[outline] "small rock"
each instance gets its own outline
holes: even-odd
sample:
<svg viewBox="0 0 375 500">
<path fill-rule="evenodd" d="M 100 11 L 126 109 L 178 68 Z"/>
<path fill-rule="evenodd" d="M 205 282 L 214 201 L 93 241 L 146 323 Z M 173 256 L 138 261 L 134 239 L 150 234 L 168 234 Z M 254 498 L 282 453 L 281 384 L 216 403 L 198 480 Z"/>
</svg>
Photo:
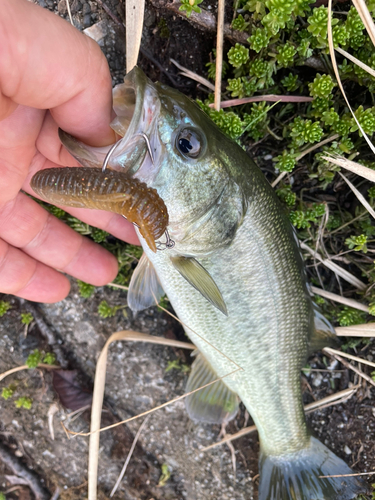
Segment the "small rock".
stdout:
<svg viewBox="0 0 375 500">
<path fill-rule="evenodd" d="M 58 11 L 59 15 L 65 16 L 67 13 L 67 9 L 66 0 L 60 0 L 58 4 Z"/>
<path fill-rule="evenodd" d="M 107 36 L 107 23 L 104 21 L 99 21 L 101 22 L 95 24 L 90 27 L 85 29 L 84 32 L 85 34 L 94 40 L 102 47 L 104 46 L 105 37 Z"/>
<path fill-rule="evenodd" d="M 84 16 L 91 13 L 91 7 L 89 3 L 84 3 L 82 9 L 82 13 Z"/>
<path fill-rule="evenodd" d="M 84 14 L 83 20 L 83 24 L 84 28 L 88 28 L 91 24 L 91 14 L 89 13 L 85 15 Z"/>
<path fill-rule="evenodd" d="M 91 8 L 91 12 L 97 12 L 97 4 L 95 2 L 91 1 L 89 1 L 89 4 Z"/>
<path fill-rule="evenodd" d="M 314 387 L 319 387 L 321 385 L 323 378 L 322 374 L 318 372 L 319 373 L 314 373 L 314 375 L 313 382 L 312 382 Z"/>
<path fill-rule="evenodd" d="M 345 454 L 350 455 L 352 454 L 352 450 L 346 445 L 345 444 L 344 450 Z"/>
<path fill-rule="evenodd" d="M 73 15 L 82 9 L 82 5 L 80 1 L 78 0 L 73 0 L 72 4 L 71 5 L 71 11 Z"/>
</svg>

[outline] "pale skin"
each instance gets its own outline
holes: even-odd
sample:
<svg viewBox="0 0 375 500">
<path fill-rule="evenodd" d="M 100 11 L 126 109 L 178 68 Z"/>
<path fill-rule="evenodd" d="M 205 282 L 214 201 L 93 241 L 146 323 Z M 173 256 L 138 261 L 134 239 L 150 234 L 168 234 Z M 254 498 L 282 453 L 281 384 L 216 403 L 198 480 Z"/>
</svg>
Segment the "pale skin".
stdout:
<svg viewBox="0 0 375 500">
<path fill-rule="evenodd" d="M 25 0 L 0 0 L 0 240 L 0 293 L 12 294 L 32 301 L 53 302 L 61 300 L 69 293 L 70 285 L 64 273 L 98 286 L 112 281 L 117 273 L 117 260 L 100 246 L 80 235 L 51 215 L 24 193 L 34 194 L 29 185 L 30 178 L 39 169 L 79 165 L 61 145 L 57 134 L 58 126 L 89 145 L 102 146 L 114 143 L 115 137 L 109 126 L 112 116 L 111 78 L 106 60 L 98 45 L 57 16 Z M 85 222 L 105 230 L 115 236 L 131 243 L 138 241 L 132 225 L 120 216 L 100 211 L 77 209 L 65 209 L 73 215 Z"/>
</svg>

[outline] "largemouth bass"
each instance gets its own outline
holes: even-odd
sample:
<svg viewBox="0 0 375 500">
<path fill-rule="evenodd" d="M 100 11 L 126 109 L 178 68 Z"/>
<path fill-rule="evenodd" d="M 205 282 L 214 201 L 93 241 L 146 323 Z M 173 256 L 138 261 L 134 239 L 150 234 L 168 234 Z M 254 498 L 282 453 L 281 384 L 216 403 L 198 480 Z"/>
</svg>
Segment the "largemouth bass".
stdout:
<svg viewBox="0 0 375 500">
<path fill-rule="evenodd" d="M 367 489 L 357 477 L 320 477 L 350 474 L 352 469 L 309 433 L 306 423 L 301 398 L 300 371 L 310 350 L 334 342 L 334 330 L 314 308 L 307 286 L 303 263 L 294 231 L 280 203 L 260 170 L 241 148 L 225 136 L 191 100 L 167 86 L 153 83 L 136 67 L 114 91 L 114 102 L 117 115 L 113 127 L 123 138 L 107 160 L 108 168 L 123 171 L 155 189 L 166 205 L 169 216 L 168 231 L 176 246 L 155 253 L 140 235 L 144 254 L 133 276 L 128 297 L 129 304 L 135 311 L 152 305 L 164 289 L 188 335 L 199 351 L 188 381 L 189 390 L 195 389 L 219 377 L 225 378 L 187 397 L 187 409 L 192 419 L 211 422 L 227 422 L 237 413 L 238 397 L 249 411 L 258 429 L 261 442 L 259 500 L 348 500 Z M 91 148 L 62 133 L 63 143 L 83 165 L 101 167 L 108 150 Z"/>
</svg>

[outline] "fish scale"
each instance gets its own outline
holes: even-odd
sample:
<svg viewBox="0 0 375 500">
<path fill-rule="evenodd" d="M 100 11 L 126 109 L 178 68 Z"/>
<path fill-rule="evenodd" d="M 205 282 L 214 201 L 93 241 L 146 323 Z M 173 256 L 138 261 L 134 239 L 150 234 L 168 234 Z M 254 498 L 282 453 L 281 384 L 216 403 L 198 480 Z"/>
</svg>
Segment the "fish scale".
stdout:
<svg viewBox="0 0 375 500">
<path fill-rule="evenodd" d="M 227 319 L 197 292 L 192 291 L 188 284 L 174 269 L 166 252 L 153 255 L 145 248 L 146 253 L 156 269 L 162 285 L 174 307 L 179 318 L 189 329 L 187 334 L 221 377 L 237 367 L 211 348 L 194 333 L 198 333 L 244 370 L 224 379 L 225 383 L 240 397 L 252 416 L 258 428 L 263 447 L 273 454 L 285 453 L 289 449 L 302 448 L 308 438 L 301 399 L 299 370 L 307 351 L 307 338 L 311 327 L 308 320 L 310 306 L 306 290 L 295 286 L 296 275 L 301 276 L 300 268 L 283 246 L 290 246 L 290 239 L 283 237 L 286 222 L 280 216 L 280 211 L 273 210 L 268 206 L 265 214 L 258 200 L 253 200 L 243 223 L 230 247 L 222 250 L 210 258 L 200 260 L 214 279 L 222 294 L 228 309 Z M 279 219 L 280 223 L 269 232 L 263 222 L 271 220 L 270 215 Z M 264 244 L 264 233 L 275 241 L 272 246 Z M 281 404 L 284 411 L 282 422 L 274 417 L 280 410 Z M 223 273 L 228 263 L 231 262 L 230 271 Z M 285 392 L 285 387 L 290 387 L 290 391 Z M 284 347 L 280 352 L 279 343 Z M 251 207 L 256 207 L 254 214 Z"/>
</svg>

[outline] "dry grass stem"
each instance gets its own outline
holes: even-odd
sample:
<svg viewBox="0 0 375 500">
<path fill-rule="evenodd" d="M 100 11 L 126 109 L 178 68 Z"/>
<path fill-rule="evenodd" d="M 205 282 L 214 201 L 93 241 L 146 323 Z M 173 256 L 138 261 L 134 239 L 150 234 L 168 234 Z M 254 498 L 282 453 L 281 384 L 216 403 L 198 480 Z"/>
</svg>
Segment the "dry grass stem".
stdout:
<svg viewBox="0 0 375 500">
<path fill-rule="evenodd" d="M 344 390 L 309 404 L 304 407 L 306 413 L 312 412 L 322 408 L 343 402 L 350 398 L 358 389 L 360 385 L 355 386 Z M 254 425 L 242 429 L 238 432 L 232 435 L 228 435 L 220 441 L 212 444 L 199 450 L 199 452 L 203 452 L 216 447 L 222 445 L 246 435 L 256 431 L 256 426 Z"/>
<path fill-rule="evenodd" d="M 315 294 L 333 301 L 339 303 L 343 304 L 348 306 L 369 313 L 369 307 L 355 300 L 346 298 L 341 296 L 324 290 L 313 286 L 311 286 L 311 291 Z"/>
<path fill-rule="evenodd" d="M 345 57 L 350 60 L 355 64 L 363 69 L 374 77 L 375 77 L 375 70 L 370 67 L 349 53 L 342 49 L 336 46 L 335 50 Z"/>
<path fill-rule="evenodd" d="M 323 351 L 325 353 L 337 360 L 347 368 L 353 371 L 362 378 L 372 385 L 375 386 L 375 381 L 361 370 L 355 366 L 345 360 L 341 355 L 346 354 L 339 351 L 332 352 L 330 351 L 335 351 L 326 347 Z M 340 355 L 339 355 L 334 352 L 339 352 Z M 362 362 L 361 358 L 357 358 Z"/>
<path fill-rule="evenodd" d="M 365 472 L 363 473 L 356 473 L 339 475 L 321 476 L 318 477 L 321 478 L 332 478 L 347 477 L 362 476 L 367 475 L 371 475 L 375 474 L 375 472 Z"/>
<path fill-rule="evenodd" d="M 27 365 L 23 365 L 11 369 L 4 372 L 0 374 L 0 382 L 6 378 L 8 376 L 14 373 L 25 370 L 30 370 L 30 369 Z M 58 369 L 62 368 L 60 366 L 44 364 L 45 363 L 41 363 L 39 364 L 38 364 L 37 368 L 54 369 Z"/>
<path fill-rule="evenodd" d="M 334 155 L 330 155 L 326 154 L 328 155 L 322 156 L 322 158 L 334 164 L 354 173 L 367 179 L 375 183 L 375 171 L 358 163 L 343 157 Z"/>
<path fill-rule="evenodd" d="M 74 26 L 74 25 L 73 21 L 70 7 L 70 3 L 69 0 L 66 0 L 66 3 L 68 14 L 70 21 L 71 25 Z"/>
<path fill-rule="evenodd" d="M 331 136 L 330 136 L 323 140 L 300 152 L 300 154 L 296 157 L 296 161 L 298 161 L 308 154 L 325 145 L 335 140 L 339 137 L 339 134 L 335 134 Z"/>
<path fill-rule="evenodd" d="M 296 96 L 286 96 L 274 95 L 265 95 L 249 97 L 238 99 L 227 100 L 220 103 L 220 108 L 233 107 L 249 103 L 258 102 L 310 102 L 314 99 L 312 97 Z M 216 104 L 213 103 L 209 104 L 209 108 L 214 108 Z"/>
<path fill-rule="evenodd" d="M 375 337 L 375 323 L 366 323 L 368 324 L 363 324 L 350 326 L 346 327 L 337 327 L 335 328 L 337 336 L 366 337 Z"/>
<path fill-rule="evenodd" d="M 128 290 L 129 290 L 129 287 L 117 284 L 110 282 L 112 283 L 109 283 L 105 286 L 110 286 L 121 289 Z"/>
<path fill-rule="evenodd" d="M 224 26 L 224 22 L 225 0 L 218 0 L 218 8 L 217 31 L 216 56 L 215 90 L 214 99 L 214 105 L 216 110 L 220 111 L 221 93 L 222 74 L 223 56 L 223 48 Z"/>
<path fill-rule="evenodd" d="M 185 398 L 190 395 L 215 383 L 221 380 L 234 374 L 243 368 L 238 368 L 223 376 L 219 377 L 214 380 L 191 391 L 166 402 L 158 406 L 139 414 L 119 422 L 110 425 L 102 428 L 99 428 L 94 431 L 87 432 L 87 433 L 71 431 L 62 424 L 65 430 L 69 435 L 74 436 L 89 437 L 87 436 L 97 435 L 103 432 L 127 423 L 147 415 L 172 404 Z"/>
<path fill-rule="evenodd" d="M 364 290 L 367 288 L 365 284 L 353 275 L 330 260 L 322 258 L 320 254 L 316 252 L 303 242 L 301 242 L 301 248 L 309 252 L 313 257 L 319 261 L 328 268 L 330 269 L 336 274 L 351 284 L 356 288 L 360 290 Z"/>
<path fill-rule="evenodd" d="M 375 367 L 375 363 L 366 359 L 355 356 L 344 352 L 340 351 L 327 347 L 323 350 L 331 354 L 337 355 L 355 361 L 359 363 L 369 365 L 367 366 Z"/>
<path fill-rule="evenodd" d="M 97 478 L 100 434 L 100 426 L 102 407 L 104 396 L 108 349 L 111 343 L 124 340 L 128 341 L 145 342 L 191 349 L 195 348 L 192 344 L 156 337 L 133 331 L 121 331 L 113 334 L 106 342 L 98 358 L 95 376 L 91 417 L 90 433 L 80 435 L 90 435 L 89 452 L 88 479 L 88 500 L 96 500 L 97 496 Z M 122 424 L 118 423 L 106 428 L 107 429 Z M 138 418 L 138 416 L 127 420 L 124 422 Z M 80 434 L 69 431 L 70 434 Z M 151 413 L 146 411 L 145 415 Z"/>
<path fill-rule="evenodd" d="M 336 78 L 338 84 L 342 94 L 353 117 L 359 129 L 366 141 L 369 146 L 375 155 L 375 148 L 360 124 L 355 115 L 351 107 L 343 87 L 339 73 L 337 64 L 336 59 L 334 46 L 332 32 L 332 0 L 329 0 L 328 5 L 328 42 L 330 55 L 333 68 Z M 361 1 L 353 2 L 356 7 L 356 2 L 359 6 L 362 2 Z"/>
<path fill-rule="evenodd" d="M 203 77 L 186 68 L 178 63 L 178 62 L 171 58 L 170 60 L 179 70 L 180 68 L 180 74 L 197 82 L 203 85 L 212 91 L 215 91 L 215 87 L 213 84 Z"/>
<path fill-rule="evenodd" d="M 118 488 L 118 487 L 124 476 L 137 442 L 144 428 L 150 417 L 148 414 L 140 426 L 135 436 L 132 444 L 126 459 L 124 465 L 116 482 L 110 494 L 110 497 L 114 497 L 113 496 Z"/>
<path fill-rule="evenodd" d="M 339 174 L 344 180 L 360 202 L 366 209 L 373 218 L 375 219 L 375 212 L 374 210 L 365 198 L 357 189 L 343 174 L 339 173 Z"/>
<path fill-rule="evenodd" d="M 145 5 L 145 0 L 126 0 L 126 11 L 125 15 L 126 35 L 126 69 L 128 74 L 136 65 L 138 58 L 143 28 L 144 11 Z"/>
<path fill-rule="evenodd" d="M 368 10 L 368 9 L 364 0 L 353 0 L 353 4 L 361 18 L 362 21 L 365 27 L 374 46 L 375 46 L 375 27 L 374 22 Z"/>
<path fill-rule="evenodd" d="M 334 134 L 334 135 L 329 137 L 314 145 L 301 152 L 296 158 L 296 163 L 306 155 L 317 149 L 322 146 L 338 138 L 339 136 L 338 134 Z M 286 173 L 285 171 L 280 173 L 276 179 L 272 182 L 271 187 L 276 187 L 279 182 L 286 176 L 287 172 Z"/>
</svg>

